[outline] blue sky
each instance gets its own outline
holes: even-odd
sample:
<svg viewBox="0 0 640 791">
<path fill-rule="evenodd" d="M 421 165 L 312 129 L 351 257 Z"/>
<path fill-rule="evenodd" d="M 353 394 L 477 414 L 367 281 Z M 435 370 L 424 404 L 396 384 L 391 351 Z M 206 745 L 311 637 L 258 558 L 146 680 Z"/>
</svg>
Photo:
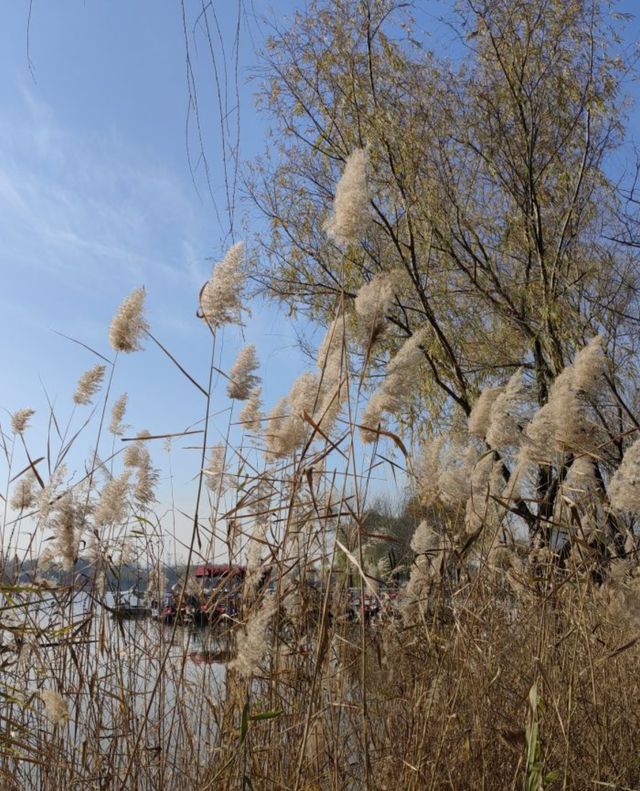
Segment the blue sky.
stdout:
<svg viewBox="0 0 640 791">
<path fill-rule="evenodd" d="M 192 180 L 187 159 L 185 131 L 188 92 L 185 71 L 185 50 L 180 3 L 174 2 L 45 3 L 34 0 L 29 38 L 30 69 L 27 54 L 27 1 L 4 5 L 0 30 L 0 336 L 2 425 L 7 426 L 7 413 L 27 406 L 37 410 L 28 438 L 34 456 L 44 449 L 47 412 L 45 388 L 62 423 L 72 414 L 71 398 L 78 376 L 97 361 L 90 353 L 55 333 L 73 336 L 110 358 L 107 329 L 120 301 L 137 285 L 147 286 L 149 318 L 153 331 L 198 379 L 205 380 L 210 344 L 207 331 L 195 317 L 198 290 L 229 243 L 227 227 L 219 222 L 200 170 Z M 113 393 L 130 393 L 129 423 L 156 433 L 179 431 L 203 417 L 202 398 L 156 348 L 118 360 Z M 255 342 L 264 365 L 270 369 L 267 403 L 282 395 L 304 363 L 290 326 L 274 308 L 258 302 L 244 332 L 226 330 L 223 361 L 228 365 L 244 342 Z M 251 40 L 260 41 L 260 28 L 255 18 L 243 19 L 240 54 L 242 157 L 247 158 L 261 150 L 264 137 L 263 121 L 256 115 L 247 76 L 256 59 Z M 219 134 L 211 103 L 211 69 L 200 32 L 195 34 L 193 57 L 200 83 L 205 139 L 215 185 L 221 182 Z M 176 486 L 183 491 L 185 509 L 192 492 L 190 481 L 199 468 L 192 452 L 177 461 Z M 220 20 L 230 60 L 236 4 L 229 2 Z M 290 13 L 293 3 L 254 4 L 256 12 Z M 96 433 L 90 428 L 74 463 L 79 469 Z M 200 3 L 185 3 L 192 24 Z M 88 410 L 75 413 L 74 425 L 79 426 Z M 218 190 L 213 195 L 224 209 L 224 195 Z M 220 420 L 220 433 L 226 428 L 226 416 Z"/>
<path fill-rule="evenodd" d="M 133 287 L 144 283 L 148 288 L 150 317 L 158 334 L 192 351 L 195 338 L 206 339 L 193 319 L 195 294 L 228 242 L 198 177 L 202 198 L 195 191 L 188 168 L 185 141 L 187 95 L 182 22 L 178 3 L 133 2 L 45 4 L 33 3 L 30 42 L 33 76 L 28 69 L 26 43 L 27 3 L 13 3 L 3 9 L 0 56 L 3 79 L 0 85 L 0 265 L 3 287 L 0 291 L 0 351 L 11 378 L 4 378 L 0 403 L 10 410 L 30 401 L 40 376 L 55 393 L 64 393 L 65 382 L 84 369 L 83 354 L 52 334 L 52 329 L 79 338 L 102 351 L 107 348 L 105 331 L 115 307 Z M 252 134 L 243 138 L 243 155 L 249 156 L 261 147 L 260 121 L 253 112 L 251 91 L 243 86 L 242 110 Z M 217 161 L 217 129 L 211 117 L 206 130 L 210 161 Z M 244 65 L 255 59 L 249 47 Z"/>
<path fill-rule="evenodd" d="M 55 333 L 73 336 L 109 357 L 107 331 L 111 317 L 124 296 L 141 283 L 147 287 L 149 318 L 154 332 L 198 379 L 205 380 L 209 345 L 207 333 L 195 317 L 198 290 L 229 243 L 228 226 L 216 214 L 200 168 L 193 181 L 186 156 L 185 125 L 188 98 L 182 13 L 178 0 L 33 2 L 27 55 L 28 0 L 4 3 L 0 12 L 0 398 L 0 421 L 7 426 L 7 413 L 26 406 L 38 410 L 29 438 L 37 455 L 45 442 L 46 412 L 45 387 L 62 421 L 72 414 L 71 398 L 78 376 L 97 361 L 90 353 Z M 202 418 L 202 399 L 156 348 L 118 361 L 113 393 L 130 392 L 129 423 L 156 433 L 179 431 Z M 225 335 L 223 363 L 227 368 L 244 342 L 255 342 L 267 376 L 267 407 L 283 394 L 305 365 L 291 323 L 272 306 L 257 302 L 243 335 L 231 329 Z M 255 49 L 264 38 L 259 16 L 272 14 L 283 24 L 303 0 L 253 0 L 242 20 L 240 46 L 241 159 L 247 159 L 262 150 L 267 123 L 255 111 L 248 76 L 257 63 Z M 202 103 L 205 142 L 219 211 L 224 209 L 219 128 L 214 111 L 214 82 L 202 26 L 192 29 L 201 2 L 185 0 L 193 61 Z M 452 43 L 453 33 L 435 20 L 447 3 L 423 4 L 416 25 Z M 188 508 L 192 478 L 198 467 L 189 451 L 176 464 L 176 485 L 184 494 L 184 508 Z M 228 63 L 231 59 L 237 2 L 217 4 Z M 629 43 L 638 37 L 636 22 L 627 29 Z M 634 2 L 625 0 L 622 10 L 634 10 Z M 80 425 L 84 414 L 74 414 L 74 425 Z M 226 415 L 216 425 L 224 433 Z"/>
</svg>

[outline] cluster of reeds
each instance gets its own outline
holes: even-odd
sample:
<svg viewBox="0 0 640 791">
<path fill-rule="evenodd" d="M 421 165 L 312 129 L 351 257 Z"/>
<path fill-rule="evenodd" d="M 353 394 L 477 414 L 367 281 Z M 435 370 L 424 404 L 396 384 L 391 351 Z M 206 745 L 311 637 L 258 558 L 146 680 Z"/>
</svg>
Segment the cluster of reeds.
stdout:
<svg viewBox="0 0 640 791">
<path fill-rule="evenodd" d="M 638 680 L 640 569 L 633 517 L 640 511 L 637 421 L 616 390 L 601 338 L 591 340 L 554 382 L 543 405 L 537 401 L 523 372 L 483 392 L 465 425 L 410 452 L 393 423 L 412 379 L 420 372 L 422 333 L 407 338 L 387 364 L 385 378 L 365 402 L 367 364 L 385 330 L 384 316 L 397 281 L 393 272 L 364 287 L 351 304 L 344 297 L 318 351 L 316 365 L 301 375 L 269 414 L 263 415 L 256 349 L 245 346 L 226 376 L 226 397 L 243 403 L 238 418 L 230 407 L 225 442 L 212 442 L 211 417 L 225 396 L 213 389 L 218 330 L 243 321 L 244 250 L 235 244 L 200 291 L 199 315 L 211 339 L 210 381 L 198 383 L 150 333 L 141 288 L 126 298 L 108 333 L 115 354 L 82 376 L 73 400 L 80 409 L 96 402 L 97 431 L 82 476 L 71 476 L 64 464 L 80 434 L 51 410 L 46 450 L 37 454 L 29 437 L 30 408 L 16 412 L 1 434 L 9 484 L 4 497 L 0 665 L 0 777 L 3 788 L 166 789 L 187 787 L 236 789 L 631 788 L 640 785 Z M 113 591 L 125 566 L 140 567 L 156 598 L 164 591 L 164 530 L 152 449 L 157 434 L 124 435 L 126 396 L 112 398 L 110 382 L 120 354 L 139 352 L 148 340 L 160 346 L 203 397 L 203 421 L 197 432 L 197 490 L 191 513 L 183 593 L 195 564 L 221 558 L 247 566 L 240 613 L 198 633 L 149 621 L 120 622 L 110 615 Z M 418 505 L 410 563 L 397 564 L 392 535 L 370 534 L 365 525 L 372 479 L 383 464 L 403 472 Z M 339 245 L 348 245 L 366 220 L 366 152 L 358 152 L 348 165 L 327 229 Z"/>
</svg>

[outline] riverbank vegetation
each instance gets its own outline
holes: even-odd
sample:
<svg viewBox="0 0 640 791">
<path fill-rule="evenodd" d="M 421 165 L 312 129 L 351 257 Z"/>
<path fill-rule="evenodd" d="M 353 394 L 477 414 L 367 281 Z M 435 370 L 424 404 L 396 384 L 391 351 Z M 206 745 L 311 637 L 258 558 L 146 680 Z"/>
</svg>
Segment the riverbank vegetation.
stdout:
<svg viewBox="0 0 640 791">
<path fill-rule="evenodd" d="M 155 337 L 145 315 L 145 290 L 137 288 L 118 309 L 108 333 L 112 354 L 81 377 L 74 398 L 77 409 L 94 407 L 100 420 L 81 475 L 69 473 L 64 462 L 87 434 L 67 434 L 55 408 L 49 407 L 49 437 L 31 436 L 32 405 L 13 413 L 0 434 L 6 470 L 2 597 L 0 774 L 4 788 L 154 789 L 183 787 L 245 789 L 630 789 L 640 787 L 638 676 L 640 641 L 638 330 L 638 261 L 633 176 L 613 173 L 613 153 L 625 148 L 624 81 L 633 65 L 608 4 L 578 0 L 459 2 L 454 20 L 459 59 L 428 49 L 401 3 L 313 2 L 288 30 L 276 30 L 265 57 L 261 99 L 278 132 L 278 146 L 252 167 L 246 191 L 268 221 L 270 233 L 230 247 L 195 298 L 209 379 L 201 383 Z M 166 589 L 165 503 L 159 503 L 155 448 L 186 437 L 193 448 L 197 491 L 190 511 L 186 571 L 217 558 L 246 566 L 241 610 L 194 637 L 179 625 L 114 623 L 103 606 L 121 563 L 142 567 L 156 599 Z M 229 371 L 217 369 L 216 348 L 248 320 L 247 295 L 254 289 L 323 325 L 325 336 L 286 395 L 264 409 L 260 364 L 253 346 L 243 346 Z M 127 396 L 112 393 L 112 375 L 123 355 L 143 353 L 153 343 L 202 399 L 202 423 L 170 437 L 125 429 Z M 401 508 L 381 506 L 379 477 L 404 491 Z M 228 421 L 223 442 L 212 429 L 224 404 Z"/>
</svg>

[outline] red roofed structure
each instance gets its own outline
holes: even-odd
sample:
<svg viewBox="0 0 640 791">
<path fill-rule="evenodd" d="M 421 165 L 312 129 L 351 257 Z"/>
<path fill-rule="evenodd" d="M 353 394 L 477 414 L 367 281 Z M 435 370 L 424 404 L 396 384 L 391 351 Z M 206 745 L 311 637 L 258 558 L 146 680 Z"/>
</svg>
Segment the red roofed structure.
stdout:
<svg viewBox="0 0 640 791">
<path fill-rule="evenodd" d="M 246 566 L 222 564 L 200 564 L 195 566 L 193 574 L 196 579 L 201 580 L 207 579 L 212 577 L 235 576 L 245 577 L 246 571 Z"/>
</svg>

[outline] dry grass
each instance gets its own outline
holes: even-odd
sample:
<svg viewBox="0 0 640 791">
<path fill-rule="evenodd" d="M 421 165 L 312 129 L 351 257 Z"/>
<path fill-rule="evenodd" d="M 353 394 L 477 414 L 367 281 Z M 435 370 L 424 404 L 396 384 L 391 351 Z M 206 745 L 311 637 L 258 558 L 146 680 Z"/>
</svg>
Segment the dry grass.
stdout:
<svg viewBox="0 0 640 791">
<path fill-rule="evenodd" d="M 399 436 L 367 426 L 375 441 L 365 455 L 357 440 L 360 382 L 348 369 L 344 333 L 323 344 L 330 376 L 321 365 L 314 399 L 305 390 L 303 408 L 263 424 L 267 441 L 280 429 L 284 435 L 262 456 L 264 438 L 242 435 L 234 446 L 230 416 L 216 485 L 204 486 L 204 471 L 212 445 L 209 433 L 214 366 L 207 390 L 178 364 L 178 368 L 207 398 L 196 464 L 199 472 L 188 558 L 190 567 L 223 551 L 234 562 L 247 556 L 271 569 L 273 602 L 248 585 L 238 619 L 197 633 L 148 621 L 114 622 L 105 607 L 104 580 L 132 553 L 143 568 L 156 568 L 163 555 L 164 520 L 154 513 L 153 489 L 158 479 L 147 450 L 153 438 L 141 435 L 122 459 L 105 436 L 110 377 L 95 416 L 100 419 L 84 476 L 70 483 L 63 477 L 62 462 L 83 432 L 64 428 L 52 409 L 45 453 L 30 450 L 27 427 L 1 433 L 9 491 L 32 471 L 33 493 L 21 490 L 18 512 L 5 509 L 0 624 L 0 781 L 4 789 L 297 789 L 631 789 L 640 787 L 638 679 L 640 591 L 638 587 L 635 538 L 629 533 L 624 561 L 607 542 L 609 519 L 593 484 L 552 514 L 555 525 L 577 540 L 566 564 L 546 548 L 522 543 L 521 495 L 497 497 L 486 483 L 476 491 L 474 533 L 464 526 L 465 503 L 453 508 L 450 486 L 445 510 L 424 509 L 418 516 L 434 522 L 422 526 L 409 586 L 385 618 L 355 624 L 345 618 L 348 574 L 364 592 L 381 581 L 368 565 L 365 519 L 370 478 L 390 452 L 378 447 L 384 439 L 400 454 L 407 452 Z M 70 567 L 66 578 L 43 580 L 45 554 Z M 312 568 L 327 581 L 329 569 L 343 569 L 321 593 L 306 585 Z M 453 467 L 444 478 L 464 491 L 466 468 Z M 92 566 L 81 573 L 72 561 L 89 546 Z M 35 560 L 33 583 L 19 582 L 19 571 Z"/>
</svg>

